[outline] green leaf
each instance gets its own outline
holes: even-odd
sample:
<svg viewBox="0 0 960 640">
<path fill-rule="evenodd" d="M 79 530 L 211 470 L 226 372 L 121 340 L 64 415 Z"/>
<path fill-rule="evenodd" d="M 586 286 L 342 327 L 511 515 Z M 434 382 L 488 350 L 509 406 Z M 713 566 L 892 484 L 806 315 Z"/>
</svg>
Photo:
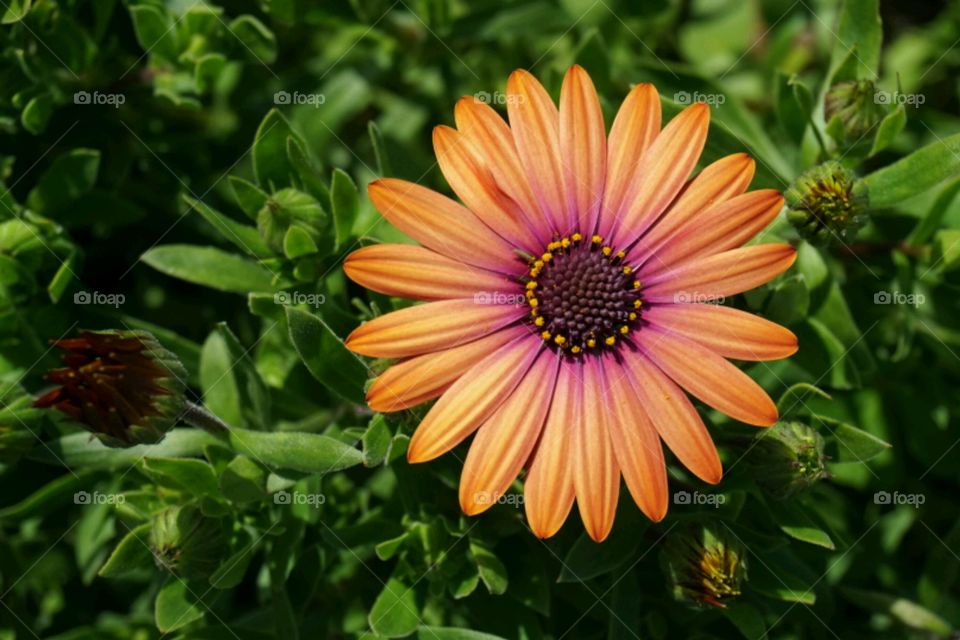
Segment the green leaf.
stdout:
<svg viewBox="0 0 960 640">
<path fill-rule="evenodd" d="M 364 405 L 364 395 L 363 388 L 367 378 L 367 369 L 363 362 L 355 355 L 347 349 L 343 342 L 322 319 L 308 312 L 291 307 L 286 308 L 290 338 L 302 360 L 314 377 L 332 391 L 348 401 Z"/>
<path fill-rule="evenodd" d="M 147 458 L 142 461 L 141 467 L 146 474 L 156 481 L 167 481 L 174 486 L 198 496 L 220 497 L 218 479 L 211 465 L 204 461 L 193 459 L 163 458 Z"/>
<path fill-rule="evenodd" d="M 342 247 L 352 235 L 352 229 L 358 213 L 358 190 L 350 176 L 340 169 L 334 169 L 331 185 L 331 196 L 333 213 L 336 232 L 336 248 Z"/>
<path fill-rule="evenodd" d="M 878 0 L 844 0 L 842 8 L 833 51 L 831 69 L 836 70 L 841 60 L 853 55 L 857 62 L 855 69 L 857 78 L 876 79 L 879 65 L 882 40 L 882 29 Z"/>
<path fill-rule="evenodd" d="M 855 185 L 855 189 L 866 193 L 871 208 L 877 209 L 891 206 L 925 191 L 947 178 L 960 174 L 960 133 L 940 139 L 920 149 L 901 159 L 866 176 Z"/>
<path fill-rule="evenodd" d="M 311 161 L 303 144 L 298 138 L 291 136 L 287 138 L 287 158 L 296 171 L 303 188 L 326 207 L 330 206 L 330 191 Z"/>
<path fill-rule="evenodd" d="M 237 379 L 233 372 L 234 361 L 226 341 L 219 331 L 214 331 L 207 338 L 202 347 L 199 368 L 200 387 L 204 406 L 222 420 L 231 425 L 243 425 L 243 413 L 240 402 L 241 396 L 238 387 Z"/>
<path fill-rule="evenodd" d="M 871 149 L 868 155 L 873 156 L 888 147 L 904 128 L 907 121 L 906 111 L 904 105 L 898 105 L 896 109 L 885 116 L 878 126 Z"/>
<path fill-rule="evenodd" d="M 99 169 L 100 155 L 99 150 L 79 148 L 60 154 L 42 176 L 27 198 L 27 204 L 32 210 L 45 215 L 57 214 L 60 209 L 90 190 L 96 181 Z"/>
<path fill-rule="evenodd" d="M 925 244 L 941 226 L 944 218 L 960 190 L 960 176 L 946 183 L 934 202 L 907 238 L 908 244 L 915 247 Z"/>
<path fill-rule="evenodd" d="M 375 122 L 371 121 L 368 124 L 368 130 L 374 150 L 379 175 L 380 177 L 392 175 L 392 171 L 387 153 L 384 139 L 380 129 Z"/>
<path fill-rule="evenodd" d="M 762 614 L 760 610 L 748 603 L 744 602 L 733 602 L 726 604 L 725 608 L 721 610 L 724 616 L 734 624 L 744 637 L 750 640 L 761 640 L 767 635 L 767 628 Z"/>
<path fill-rule="evenodd" d="M 276 38 L 272 31 L 256 18 L 250 15 L 241 15 L 229 23 L 229 30 L 241 43 L 243 52 L 262 64 L 271 64 L 276 60 L 277 50 Z"/>
<path fill-rule="evenodd" d="M 88 433 L 73 433 L 48 442 L 43 448 L 36 448 L 30 457 L 50 464 L 65 465 L 71 468 L 89 467 L 94 468 L 128 468 L 144 458 L 201 456 L 205 447 L 213 444 L 223 446 L 221 441 L 207 432 L 191 428 L 172 429 L 160 443 L 152 445 L 139 445 L 123 449 L 108 447 L 96 439 L 92 439 Z"/>
<path fill-rule="evenodd" d="M 768 501 L 765 505 L 766 509 L 783 532 L 792 538 L 799 541 L 831 550 L 835 550 L 835 545 L 829 534 L 820 527 L 796 502 L 776 501 Z"/>
<path fill-rule="evenodd" d="M 43 93 L 32 98 L 23 109 L 21 113 L 21 123 L 25 130 L 34 135 L 38 135 L 44 132 L 56 106 L 53 96 L 48 93 Z"/>
<path fill-rule="evenodd" d="M 631 558 L 634 554 L 641 540 L 640 532 L 621 523 L 603 544 L 596 543 L 584 533 L 577 540 L 564 558 L 558 582 L 582 582 L 613 571 Z M 637 527 L 644 528 L 637 518 Z"/>
<path fill-rule="evenodd" d="M 470 543 L 470 554 L 476 564 L 481 579 L 490 594 L 498 595 L 506 592 L 508 585 L 508 578 L 506 568 L 500 559 L 486 545 L 471 538 Z"/>
<path fill-rule="evenodd" d="M 256 221 L 259 212 L 267 202 L 269 195 L 254 184 L 236 176 L 230 176 L 228 180 L 232 189 L 238 205 L 251 220 Z"/>
<path fill-rule="evenodd" d="M 272 256 L 272 253 L 266 246 L 256 228 L 251 226 L 242 224 L 223 214 L 202 202 L 191 197 L 187 194 L 183 194 L 184 201 L 208 221 L 223 237 L 246 253 L 255 257 L 264 258 Z"/>
<path fill-rule="evenodd" d="M 789 387 L 781 396 L 777 403 L 777 408 L 781 415 L 781 419 L 786 416 L 805 407 L 807 401 L 815 396 L 830 400 L 831 396 L 824 391 L 813 385 L 808 383 L 798 383 Z"/>
<path fill-rule="evenodd" d="M 389 579 L 375 601 L 368 615 L 369 626 L 377 634 L 388 637 L 402 637 L 413 633 L 420 624 L 420 615 L 415 592 L 409 585 L 398 576 L 399 571 L 395 571 L 393 576 Z"/>
<path fill-rule="evenodd" d="M 159 7 L 147 4 L 138 4 L 130 7 L 129 12 L 133 21 L 134 31 L 137 39 L 142 48 L 153 56 L 161 57 L 170 62 L 175 61 L 179 53 L 178 33 L 171 15 Z"/>
<path fill-rule="evenodd" d="M 271 109 L 262 122 L 256 133 L 252 149 L 254 172 L 260 188 L 270 192 L 275 191 L 281 188 L 291 186 L 290 178 L 295 172 L 295 168 L 291 166 L 286 154 L 287 138 L 295 135 L 286 118 L 277 109 Z"/>
<path fill-rule="evenodd" d="M 95 477 L 99 475 L 91 471 L 82 471 L 78 473 L 67 473 L 47 483 L 19 502 L 4 508 L 0 510 L 0 521 L 21 521 L 32 517 L 43 516 L 71 502 L 77 503 L 83 499 L 77 494 L 92 485 Z M 90 439 L 89 433 L 77 434 L 86 439 Z"/>
<path fill-rule="evenodd" d="M 486 633 L 469 629 L 462 628 L 446 627 L 423 626 L 418 629 L 417 634 L 418 640 L 505 640 L 500 636 Z"/>
<path fill-rule="evenodd" d="M 205 609 L 194 594 L 197 589 L 190 589 L 185 582 L 175 576 L 171 576 L 158 592 L 155 602 L 155 620 L 157 628 L 163 633 L 170 633 L 202 618 Z"/>
<path fill-rule="evenodd" d="M 846 423 L 821 416 L 816 416 L 817 420 L 824 424 L 830 433 L 825 437 L 828 447 L 828 451 L 834 458 L 837 463 L 863 463 L 881 454 L 891 448 L 890 444 L 871 434 Z"/>
<path fill-rule="evenodd" d="M 267 472 L 258 464 L 246 456 L 237 455 L 228 465 L 220 475 L 219 485 L 221 493 L 229 500 L 236 503 L 244 503 L 264 500 L 267 496 Z"/>
<path fill-rule="evenodd" d="M 156 564 L 149 543 L 150 533 L 152 525 L 148 522 L 138 526 L 129 532 L 122 538 L 99 571 L 97 575 L 107 578 L 119 577 L 131 572 L 144 569 L 156 569 Z"/>
<path fill-rule="evenodd" d="M 2 16 L 0 19 L 0 24 L 12 24 L 21 21 L 30 11 L 33 0 L 7 0 Z"/>
<path fill-rule="evenodd" d="M 294 259 L 313 254 L 318 253 L 318 247 L 312 236 L 303 227 L 297 226 L 290 226 L 284 236 L 283 245 L 283 251 L 285 256 L 290 259 Z"/>
<path fill-rule="evenodd" d="M 273 290 L 272 274 L 262 266 L 234 254 L 227 253 L 214 247 L 177 244 L 157 247 L 150 249 L 141 256 L 141 260 L 155 269 L 167 275 L 193 283 L 222 291 L 239 293 L 266 292 Z"/>
<path fill-rule="evenodd" d="M 379 466 L 386 461 L 392 440 L 392 433 L 383 415 L 378 413 L 371 421 L 362 439 L 364 465 L 370 467 Z"/>
<path fill-rule="evenodd" d="M 910 628 L 931 633 L 943 638 L 949 637 L 953 632 L 953 627 L 940 616 L 916 603 L 906 599 L 877 592 L 850 588 L 842 588 L 842 592 L 853 602 L 865 608 L 889 615 L 901 623 Z"/>
<path fill-rule="evenodd" d="M 242 580 L 251 561 L 255 551 L 254 545 L 248 539 L 241 549 L 227 558 L 209 578 L 210 585 L 214 588 L 219 589 L 231 589 L 237 586 Z"/>
<path fill-rule="evenodd" d="M 229 442 L 236 452 L 248 456 L 258 462 L 277 469 L 290 469 L 307 473 L 325 474 L 354 466 L 362 463 L 362 453 L 357 449 L 331 437 L 309 433 L 287 432 L 260 432 L 238 429 L 232 429 L 229 434 Z"/>
<path fill-rule="evenodd" d="M 229 352 L 231 363 L 229 374 L 235 378 L 244 424 L 252 428 L 263 429 L 269 428 L 271 424 L 271 400 L 269 392 L 252 359 L 249 354 L 251 350 L 243 346 L 225 323 L 221 322 L 217 326 L 217 332 L 222 338 Z"/>
<path fill-rule="evenodd" d="M 952 229 L 940 230 L 935 234 L 933 242 L 933 249 L 931 257 L 935 266 L 944 271 L 950 271 L 956 269 L 960 264 L 960 230 Z"/>
</svg>

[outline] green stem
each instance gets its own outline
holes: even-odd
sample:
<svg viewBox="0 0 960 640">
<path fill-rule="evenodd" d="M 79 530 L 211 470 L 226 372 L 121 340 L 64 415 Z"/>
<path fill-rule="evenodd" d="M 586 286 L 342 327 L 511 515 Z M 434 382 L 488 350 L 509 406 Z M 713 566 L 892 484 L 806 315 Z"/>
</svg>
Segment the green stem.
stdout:
<svg viewBox="0 0 960 640">
<path fill-rule="evenodd" d="M 202 405 L 187 401 L 184 411 L 181 417 L 182 421 L 194 427 L 200 428 L 215 435 L 224 435 L 230 431 L 230 426 L 207 409 Z"/>
</svg>

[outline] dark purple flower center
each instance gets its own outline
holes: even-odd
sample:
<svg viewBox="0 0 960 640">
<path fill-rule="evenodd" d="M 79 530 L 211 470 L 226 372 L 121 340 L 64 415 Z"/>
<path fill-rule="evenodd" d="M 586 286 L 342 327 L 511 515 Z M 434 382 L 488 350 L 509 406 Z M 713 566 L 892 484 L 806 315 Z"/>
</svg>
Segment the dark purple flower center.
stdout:
<svg viewBox="0 0 960 640">
<path fill-rule="evenodd" d="M 531 306 L 529 320 L 536 328 L 542 339 L 553 347 L 572 355 L 613 347 L 637 326 L 642 305 L 640 285 L 631 266 L 624 263 L 624 252 L 617 252 L 605 244 L 599 235 L 586 240 L 579 232 L 551 242 L 542 256 L 533 260 L 525 282 L 527 303 Z"/>
</svg>

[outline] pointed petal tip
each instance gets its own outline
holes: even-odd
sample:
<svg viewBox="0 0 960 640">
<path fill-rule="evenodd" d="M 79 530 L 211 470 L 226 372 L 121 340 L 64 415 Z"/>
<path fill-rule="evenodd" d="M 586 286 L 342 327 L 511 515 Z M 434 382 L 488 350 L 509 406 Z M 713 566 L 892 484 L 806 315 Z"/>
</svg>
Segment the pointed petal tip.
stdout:
<svg viewBox="0 0 960 640">
<path fill-rule="evenodd" d="M 584 523 L 585 530 L 588 535 L 595 543 L 603 543 L 609 535 L 612 529 L 612 522 L 607 526 L 599 526 L 594 524 L 590 525 Z"/>
</svg>

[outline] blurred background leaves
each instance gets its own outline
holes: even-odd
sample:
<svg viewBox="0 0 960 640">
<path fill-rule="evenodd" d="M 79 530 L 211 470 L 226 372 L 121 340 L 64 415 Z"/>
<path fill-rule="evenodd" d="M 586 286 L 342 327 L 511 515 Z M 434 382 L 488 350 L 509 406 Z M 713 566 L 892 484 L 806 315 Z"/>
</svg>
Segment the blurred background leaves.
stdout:
<svg viewBox="0 0 960 640">
<path fill-rule="evenodd" d="M 252 2 L 7 0 L 0 5 L 0 380 L 0 637 L 101 638 L 421 637 L 854 638 L 948 638 L 960 624 L 956 582 L 960 559 L 958 412 L 960 168 L 960 11 L 955 3 L 855 0 L 568 0 L 531 2 L 412 0 L 326 3 L 291 0 Z M 518 66 L 532 70 L 556 97 L 563 72 L 575 61 L 592 73 L 608 122 L 632 84 L 655 82 L 668 118 L 694 100 L 711 103 L 712 126 L 704 162 L 745 150 L 758 160 L 754 187 L 794 188 L 793 210 L 765 234 L 798 245 L 797 266 L 772 284 L 731 302 L 789 326 L 800 338 L 801 351 L 790 360 L 748 369 L 776 399 L 786 421 L 762 438 L 714 413 L 706 414 L 728 471 L 723 484 L 708 489 L 671 464 L 674 503 L 666 520 L 651 525 L 624 499 L 611 539 L 595 546 L 575 519 L 545 544 L 531 536 L 523 521 L 521 483 L 481 518 L 464 518 L 456 506 L 457 458 L 410 468 L 404 459 L 405 446 L 424 409 L 374 416 L 362 406 L 364 384 L 385 365 L 350 355 L 340 340 L 356 324 L 404 303 L 349 285 L 339 266 L 344 254 L 364 243 L 403 239 L 369 206 L 364 185 L 379 175 L 407 178 L 446 191 L 429 143 L 431 126 L 452 123 L 453 104 L 463 94 L 503 107 L 505 78 Z M 57 355 L 46 343 L 80 328 L 148 329 L 184 362 L 191 396 L 237 429 L 226 439 L 188 428 L 175 429 L 159 445 L 110 450 L 64 417 L 30 407 Z M 712 563 L 711 593 L 676 588 L 688 566 L 664 541 L 687 541 Z"/>
</svg>

